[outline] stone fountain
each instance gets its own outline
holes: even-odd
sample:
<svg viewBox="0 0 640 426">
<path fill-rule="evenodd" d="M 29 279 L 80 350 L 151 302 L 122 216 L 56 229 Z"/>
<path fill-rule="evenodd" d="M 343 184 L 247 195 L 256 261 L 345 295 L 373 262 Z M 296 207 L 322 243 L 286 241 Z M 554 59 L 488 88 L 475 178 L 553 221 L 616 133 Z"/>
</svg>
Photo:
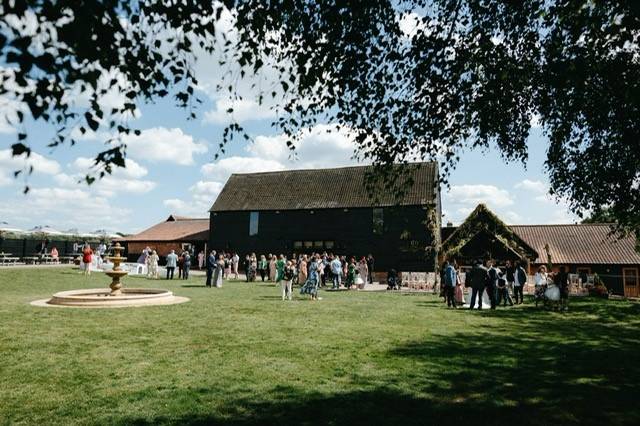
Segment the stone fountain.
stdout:
<svg viewBox="0 0 640 426">
<path fill-rule="evenodd" d="M 113 249 L 115 255 L 106 258 L 114 263 L 113 269 L 104 273 L 112 279 L 109 289 L 88 289 L 65 291 L 56 293 L 49 299 L 38 300 L 30 303 L 36 306 L 93 308 L 123 307 L 176 304 L 186 302 L 188 298 L 176 296 L 170 291 L 162 289 L 146 288 L 123 288 L 121 278 L 128 275 L 127 271 L 121 269 L 121 263 L 127 258 L 120 255 L 123 249 L 118 242 Z"/>
</svg>

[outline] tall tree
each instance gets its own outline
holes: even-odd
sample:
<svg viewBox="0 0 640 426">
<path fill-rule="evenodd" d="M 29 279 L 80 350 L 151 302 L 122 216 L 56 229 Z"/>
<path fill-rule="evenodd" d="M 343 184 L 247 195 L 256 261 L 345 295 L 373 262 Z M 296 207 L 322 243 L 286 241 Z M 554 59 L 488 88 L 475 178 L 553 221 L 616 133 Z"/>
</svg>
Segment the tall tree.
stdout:
<svg viewBox="0 0 640 426">
<path fill-rule="evenodd" d="M 191 1 L 18 1 L 3 1 L 0 58 L 12 67 L 12 80 L 2 77 L 2 92 L 27 103 L 33 118 L 64 124 L 78 119 L 92 129 L 104 124 L 124 133 L 130 128 L 103 118 L 98 102 L 93 102 L 82 115 L 68 116 L 64 94 L 79 84 L 95 91 L 100 71 L 116 69 L 125 76 L 133 100 L 127 109 L 113 114 L 130 113 L 136 101 L 151 101 L 183 86 L 175 95 L 181 107 L 191 104 L 195 82 L 191 70 L 195 45 L 210 52 L 220 45 L 227 60 L 240 66 L 242 74 L 259 74 L 269 62 L 279 72 L 276 86 L 253 93 L 259 102 L 282 95 L 274 125 L 290 136 L 289 146 L 294 149 L 299 129 L 325 120 L 354 131 L 359 155 L 380 166 L 417 159 L 440 161 L 443 183 L 465 149 L 496 145 L 506 161 L 525 162 L 528 156 L 526 141 L 535 119 L 549 139 L 546 164 L 553 194 L 569 199 L 572 209 L 579 214 L 607 207 L 621 228 L 640 234 L 640 158 L 639 153 L 640 119 L 640 3 L 633 0 L 598 2 L 590 0 L 531 0 L 524 2 L 489 0 L 410 0 L 388 1 L 348 0 L 228 0 L 223 6 L 233 12 L 234 39 L 215 44 L 222 3 Z M 95 159 L 100 165 L 122 164 L 123 147 L 117 145 Z M 30 34 L 15 28 L 15 17 L 23 17 L 36 16 L 39 30 Z M 225 143 L 244 130 L 235 122 L 225 131 Z M 14 154 L 28 152 L 24 131 L 14 147 Z M 223 87 L 238 98 L 233 74 Z M 381 172 L 397 169 L 380 167 Z"/>
</svg>

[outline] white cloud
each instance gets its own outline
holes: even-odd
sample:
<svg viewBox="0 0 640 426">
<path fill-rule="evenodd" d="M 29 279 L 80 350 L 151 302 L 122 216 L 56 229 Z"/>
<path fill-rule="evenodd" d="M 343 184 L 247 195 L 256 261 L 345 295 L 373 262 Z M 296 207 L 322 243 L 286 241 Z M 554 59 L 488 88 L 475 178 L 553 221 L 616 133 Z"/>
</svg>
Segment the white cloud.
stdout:
<svg viewBox="0 0 640 426">
<path fill-rule="evenodd" d="M 521 189 L 537 193 L 545 193 L 549 190 L 546 184 L 539 180 L 524 179 L 524 180 L 516 184 L 515 187 L 517 189 Z"/>
<path fill-rule="evenodd" d="M 192 136 L 184 133 L 181 129 L 177 128 L 168 129 L 163 127 L 155 127 L 149 129 L 143 130 L 139 136 L 131 135 L 127 135 L 123 139 L 127 146 L 127 153 L 131 156 L 139 160 L 143 160 L 151 162 L 166 162 L 181 165 L 190 165 L 194 164 L 194 156 L 200 154 L 206 153 L 208 149 L 206 144 L 201 142 L 195 142 Z"/>
<path fill-rule="evenodd" d="M 231 156 L 233 157 L 224 158 L 214 163 L 209 163 L 202 166 L 201 171 L 204 176 L 220 182 L 226 181 L 231 174 L 238 173 L 254 173 L 259 172 L 284 170 L 285 166 L 277 161 L 255 157 Z"/>
<path fill-rule="evenodd" d="M 514 202 L 509 192 L 492 185 L 474 184 L 469 185 L 455 185 L 451 186 L 450 190 L 447 194 L 447 199 L 453 203 L 470 205 L 474 206 L 478 204 L 483 203 L 490 207 L 503 207 L 512 205 Z"/>
<path fill-rule="evenodd" d="M 29 157 L 22 156 L 14 157 L 10 149 L 6 149 L 4 150 L 0 150 L 0 171 L 11 172 L 20 169 L 27 169 L 32 165 L 34 168 L 34 173 L 50 174 L 48 175 L 59 173 L 61 169 L 60 164 L 54 160 L 49 159 L 33 151 Z"/>
<path fill-rule="evenodd" d="M 148 170 L 137 162 L 129 158 L 125 159 L 125 167 L 113 167 L 112 172 L 112 176 L 122 178 L 127 178 L 136 179 L 144 177 L 148 174 Z M 82 157 L 77 157 L 71 165 L 79 172 L 86 173 L 93 170 L 95 163 L 94 158 Z"/>
<path fill-rule="evenodd" d="M 163 204 L 173 213 L 189 216 L 200 217 L 207 217 L 207 212 L 222 189 L 223 184 L 219 182 L 207 181 L 199 181 L 189 189 L 192 196 L 192 201 L 188 202 L 181 199 L 164 199 Z"/>
<path fill-rule="evenodd" d="M 48 188 L 34 188 L 26 195 L 13 198 L 0 206 L 0 215 L 13 218 L 16 222 L 36 224 L 50 224 L 56 228 L 63 229 L 69 228 L 90 229 L 105 228 L 122 229 L 128 222 L 127 217 L 131 214 L 130 210 L 111 205 L 106 197 L 97 196 L 85 190 L 52 187 Z"/>
<path fill-rule="evenodd" d="M 148 170 L 133 160 L 127 158 L 125 161 L 126 168 L 114 167 L 111 174 L 106 175 L 100 179 L 97 179 L 92 185 L 85 187 L 90 191 L 104 197 L 112 197 L 118 193 L 128 193 L 139 194 L 146 193 L 152 190 L 157 186 L 155 182 L 147 180 L 140 179 L 148 174 Z M 71 174 L 61 173 L 54 176 L 54 179 L 60 186 L 73 188 L 78 186 L 86 175 L 96 171 L 94 165 L 94 159 L 86 157 L 79 157 L 69 166 L 78 173 Z"/>
</svg>

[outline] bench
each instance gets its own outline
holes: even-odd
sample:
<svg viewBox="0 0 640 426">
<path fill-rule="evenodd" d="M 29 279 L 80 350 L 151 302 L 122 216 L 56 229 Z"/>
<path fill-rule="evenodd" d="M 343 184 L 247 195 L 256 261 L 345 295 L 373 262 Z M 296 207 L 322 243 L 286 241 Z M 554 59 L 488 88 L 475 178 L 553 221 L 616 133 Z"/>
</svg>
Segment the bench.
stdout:
<svg viewBox="0 0 640 426">
<path fill-rule="evenodd" d="M 0 257 L 0 265 L 13 265 L 17 264 L 20 259 L 21 258 L 17 257 L 3 256 L 4 257 Z"/>
</svg>

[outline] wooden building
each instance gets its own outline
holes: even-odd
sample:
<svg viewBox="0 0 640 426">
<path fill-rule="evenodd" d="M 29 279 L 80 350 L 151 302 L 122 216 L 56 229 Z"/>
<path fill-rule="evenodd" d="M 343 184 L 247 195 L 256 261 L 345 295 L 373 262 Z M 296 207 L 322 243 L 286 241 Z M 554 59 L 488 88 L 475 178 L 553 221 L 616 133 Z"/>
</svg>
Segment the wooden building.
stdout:
<svg viewBox="0 0 640 426">
<path fill-rule="evenodd" d="M 206 251 L 206 245 L 209 234 L 209 220 L 205 218 L 191 218 L 173 215 L 170 215 L 166 220 L 155 225 L 137 234 L 119 239 L 120 242 L 124 244 L 127 250 L 127 256 L 129 261 L 135 261 L 146 246 L 157 251 L 162 260 L 172 250 L 178 252 L 185 249 L 193 249 L 196 254 L 201 250 Z"/>
<path fill-rule="evenodd" d="M 551 263 L 553 272 L 564 266 L 569 273 L 581 276 L 592 276 L 597 273 L 607 287 L 616 294 L 632 297 L 640 297 L 640 254 L 637 250 L 637 243 L 634 237 L 618 239 L 610 234 L 611 228 L 609 224 L 575 224 L 531 225 L 506 225 L 484 205 L 480 204 L 459 227 L 446 227 L 442 229 L 442 248 L 440 260 L 454 259 L 464 266 L 470 266 L 473 260 L 480 258 L 491 258 L 501 263 L 507 260 L 520 260 L 526 263 L 530 274 L 534 274 L 539 266 Z"/>
<path fill-rule="evenodd" d="M 232 174 L 210 210 L 210 225 L 209 246 L 213 249 L 237 252 L 242 256 L 248 253 L 265 254 L 327 252 L 360 257 L 371 253 L 376 260 L 376 271 L 385 271 L 392 267 L 405 271 L 434 271 L 440 242 L 441 201 L 437 183 L 438 172 L 436 163 L 417 163 L 399 166 L 412 183 L 401 190 L 377 190 L 373 197 L 366 187 L 367 176 L 372 169 L 368 166 L 242 174 Z"/>
</svg>

